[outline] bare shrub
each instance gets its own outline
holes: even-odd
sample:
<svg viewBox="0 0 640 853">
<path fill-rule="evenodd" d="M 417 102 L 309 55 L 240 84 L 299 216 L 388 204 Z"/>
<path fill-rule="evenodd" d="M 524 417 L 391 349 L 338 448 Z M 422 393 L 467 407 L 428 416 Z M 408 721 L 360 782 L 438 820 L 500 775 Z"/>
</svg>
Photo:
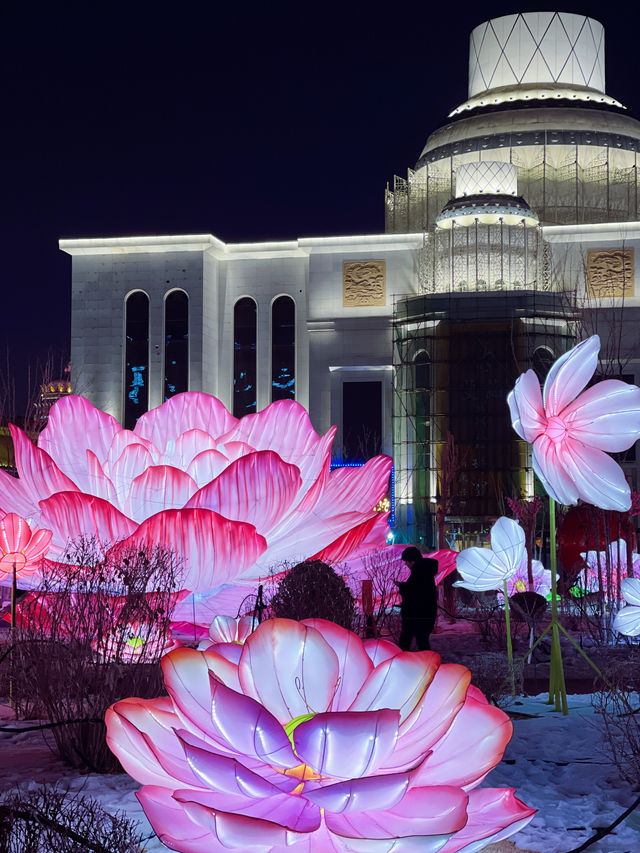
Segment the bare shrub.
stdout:
<svg viewBox="0 0 640 853">
<path fill-rule="evenodd" d="M 624 660 L 608 660 L 605 674 L 606 682 L 600 680 L 592 699 L 594 710 L 601 716 L 604 733 L 604 742 L 613 762 L 618 769 L 622 777 L 632 784 L 637 785 L 640 778 L 640 709 L 638 695 L 640 691 L 640 647 L 629 648 Z"/>
<path fill-rule="evenodd" d="M 93 799 L 47 786 L 26 791 L 19 789 L 4 796 L 0 802 L 0 853 L 83 853 L 141 853 L 143 839 L 136 826 L 124 813 L 109 814 Z"/>
<path fill-rule="evenodd" d="M 399 620 L 394 617 L 394 606 L 400 603 L 396 582 L 398 575 L 398 568 L 397 559 L 390 549 L 384 549 L 372 553 L 362 558 L 363 570 L 363 578 L 371 581 L 372 588 L 373 610 L 372 617 L 378 633 L 386 633 L 394 635 Z"/>
<path fill-rule="evenodd" d="M 495 592 L 475 592 L 461 587 L 456 589 L 458 603 L 455 613 L 456 618 L 477 624 L 480 631 L 481 638 L 484 645 L 496 645 L 506 647 L 506 624 L 504 607 L 499 603 Z"/>
<path fill-rule="evenodd" d="M 343 578 L 338 575 L 333 568 L 319 560 L 304 562 L 293 567 L 280 581 L 269 605 L 274 616 L 298 620 L 309 618 L 323 618 L 334 622 L 350 630 L 354 626 L 355 610 L 354 598 Z"/>
<path fill-rule="evenodd" d="M 170 615 L 180 586 L 181 572 L 174 553 L 158 547 L 116 549 L 109 558 L 102 557 L 93 540 L 80 540 L 69 548 L 66 565 L 46 568 L 41 589 L 28 595 L 20 608 L 19 625 L 14 634 L 15 649 L 12 653 L 13 690 L 18 712 L 30 709 L 55 727 L 51 729 L 57 753 L 69 764 L 99 772 L 111 772 L 120 767 L 106 744 L 104 714 L 110 704 L 128 696 L 151 698 L 165 693 L 158 659 L 170 642 Z"/>
<path fill-rule="evenodd" d="M 472 684 L 479 688 L 491 703 L 502 708 L 507 707 L 512 701 L 511 674 L 512 670 L 507 655 L 502 653 L 484 653 L 480 655 L 474 656 L 473 660 L 464 660 L 465 665 L 469 667 L 472 673 Z M 523 659 L 515 659 L 513 663 L 513 676 L 516 695 L 523 692 Z"/>
</svg>

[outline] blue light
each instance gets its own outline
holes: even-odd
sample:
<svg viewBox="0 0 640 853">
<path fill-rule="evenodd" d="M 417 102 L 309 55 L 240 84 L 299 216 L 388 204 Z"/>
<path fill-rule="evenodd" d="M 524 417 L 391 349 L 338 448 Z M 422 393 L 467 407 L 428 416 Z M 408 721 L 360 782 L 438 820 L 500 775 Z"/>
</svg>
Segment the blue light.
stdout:
<svg viewBox="0 0 640 853">
<path fill-rule="evenodd" d="M 394 466 L 392 465 L 390 476 L 391 489 L 390 490 L 390 501 L 391 507 L 388 522 L 390 527 L 395 527 L 395 489 Z M 340 468 L 361 468 L 367 463 L 363 462 L 348 462 L 336 461 L 330 463 L 330 471 Z"/>
</svg>

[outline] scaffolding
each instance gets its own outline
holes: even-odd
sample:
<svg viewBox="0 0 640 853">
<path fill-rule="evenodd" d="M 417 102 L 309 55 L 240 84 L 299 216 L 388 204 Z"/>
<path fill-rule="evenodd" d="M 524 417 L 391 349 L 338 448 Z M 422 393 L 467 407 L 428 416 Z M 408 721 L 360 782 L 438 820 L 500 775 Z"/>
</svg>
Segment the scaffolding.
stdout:
<svg viewBox="0 0 640 853">
<path fill-rule="evenodd" d="M 457 154 L 430 162 L 415 170 L 409 169 L 406 179 L 395 176 L 392 188 L 387 186 L 385 197 L 386 231 L 392 233 L 412 233 L 429 230 L 435 225 L 436 218 L 449 199 L 454 195 L 456 170 L 459 165 L 481 159 L 503 160 L 517 165 L 519 190 L 543 224 L 568 224 L 637 221 L 640 217 L 638 193 L 638 154 L 634 151 L 620 150 L 600 145 L 546 145 L 504 148 L 473 154 Z"/>
<path fill-rule="evenodd" d="M 393 428 L 397 538 L 428 547 L 437 548 L 438 510 L 445 516 L 445 535 L 450 546 L 467 546 L 482 540 L 494 519 L 504 512 L 505 497 L 533 497 L 534 481 L 528 444 L 519 440 L 511 425 L 506 399 L 518 375 L 533 366 L 542 381 L 555 358 L 574 344 L 577 315 L 566 292 L 551 278 L 549 260 L 538 226 L 506 225 L 500 219 L 490 224 L 475 223 L 466 227 L 436 228 L 426 236 L 418 267 L 419 293 L 397 299 L 394 306 L 394 395 Z M 450 476 L 442 468 L 448 435 L 454 436 L 460 469 Z M 445 507 L 442 503 L 443 484 L 452 496 Z"/>
</svg>

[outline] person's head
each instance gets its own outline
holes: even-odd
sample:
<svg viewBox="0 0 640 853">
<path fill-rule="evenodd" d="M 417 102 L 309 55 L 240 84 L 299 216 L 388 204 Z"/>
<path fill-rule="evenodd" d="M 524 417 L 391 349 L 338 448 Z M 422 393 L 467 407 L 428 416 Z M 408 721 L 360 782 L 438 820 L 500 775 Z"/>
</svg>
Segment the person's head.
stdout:
<svg viewBox="0 0 640 853">
<path fill-rule="evenodd" d="M 411 546 L 404 549 L 401 555 L 401 559 L 411 568 L 418 561 L 422 558 L 422 555 L 418 548 Z"/>
</svg>

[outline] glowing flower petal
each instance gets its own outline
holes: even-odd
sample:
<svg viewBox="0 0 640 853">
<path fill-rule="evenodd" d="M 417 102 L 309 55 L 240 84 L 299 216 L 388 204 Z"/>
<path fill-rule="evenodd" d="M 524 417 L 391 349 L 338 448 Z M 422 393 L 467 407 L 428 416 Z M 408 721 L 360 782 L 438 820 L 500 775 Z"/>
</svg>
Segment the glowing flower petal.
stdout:
<svg viewBox="0 0 640 853">
<path fill-rule="evenodd" d="M 492 527 L 490 533 L 491 549 L 474 547 L 465 549 L 457 556 L 457 569 L 464 579 L 453 584 L 459 586 L 478 591 L 487 591 L 501 588 L 504 581 L 513 576 L 526 559 L 525 536 L 524 531 L 517 522 L 502 516 Z"/>
<path fill-rule="evenodd" d="M 317 630 L 292 620 L 267 620 L 248 639 L 244 646 L 239 668 L 239 678 L 244 692 L 264 705 L 283 725 L 313 710 L 318 713 L 329 708 L 335 693 L 339 671 L 338 656 Z M 318 671 L 323 673 L 322 679 L 318 679 Z"/>
<path fill-rule="evenodd" d="M 153 544 L 171 550 L 175 553 L 187 555 L 183 585 L 186 589 L 202 589 L 206 582 L 205 578 L 214 574 L 221 583 L 248 568 L 266 548 L 266 543 L 251 524 L 229 521 L 216 513 L 198 509 L 184 509 L 161 512 L 143 522 L 120 547 L 126 548 L 135 544 Z"/>
<path fill-rule="evenodd" d="M 294 748 L 297 755 L 318 774 L 339 779 L 356 778 L 372 774 L 389 758 L 397 740 L 400 715 L 398 710 L 385 709 L 369 712 L 332 712 L 318 714 L 297 726 L 293 731 Z"/>
<path fill-rule="evenodd" d="M 608 574 L 610 573 L 614 589 L 617 589 L 618 575 L 622 578 L 627 575 L 628 565 L 627 542 L 623 539 L 611 541 L 604 551 L 594 551 L 582 552 L 580 555 L 587 565 L 581 574 L 584 579 L 578 582 L 588 592 L 597 592 L 600 588 L 600 580 L 605 590 L 609 588 L 609 579 Z M 631 560 L 634 570 L 640 570 L 640 555 L 634 552 L 631 555 Z M 625 587 L 629 592 L 632 588 L 627 584 Z M 625 579 L 621 582 L 625 584 Z M 627 599 L 628 603 L 633 603 Z"/>
<path fill-rule="evenodd" d="M 513 732 L 513 726 L 508 716 L 501 709 L 467 696 L 463 706 L 442 738 L 435 744 L 431 753 L 415 774 L 414 784 L 426 785 L 453 784 L 466 790 L 477 785 L 502 757 Z"/>
<path fill-rule="evenodd" d="M 408 791 L 399 803 L 383 811 L 353 813 L 325 814 L 325 820 L 330 830 L 338 835 L 370 838 L 396 838 L 406 836 L 419 836 L 446 835 L 459 831 L 467 821 L 466 808 L 468 801 L 467 795 L 458 788 L 441 786 L 432 788 L 413 788 Z"/>
<path fill-rule="evenodd" d="M 570 505 L 581 499 L 604 509 L 624 511 L 631 507 L 630 490 L 621 468 L 603 451 L 614 452 L 626 450 L 640 437 L 640 388 L 615 380 L 606 380 L 581 393 L 596 371 L 600 340 L 596 334 L 575 347 L 556 361 L 549 372 L 541 399 L 537 377 L 532 369 L 520 376 L 508 398 L 513 427 L 520 437 L 533 445 L 533 468 L 550 496 L 558 502 Z"/>
<path fill-rule="evenodd" d="M 245 521 L 255 526 L 263 535 L 273 527 L 282 514 L 283 510 L 292 503 L 301 486 L 301 477 L 297 467 L 284 462 L 277 454 L 271 451 L 261 451 L 243 456 L 233 463 L 212 482 L 196 493 L 186 505 L 190 507 L 211 509 L 234 521 Z"/>
<path fill-rule="evenodd" d="M 387 483 L 390 459 L 380 456 L 361 468 L 330 472 L 331 448 L 335 427 L 323 436 L 317 434 L 305 410 L 293 401 L 278 401 L 257 414 L 235 419 L 214 396 L 190 392 L 173 397 L 159 408 L 142 415 L 133 431 L 121 429 L 112 417 L 96 410 L 88 401 L 71 395 L 56 403 L 36 448 L 22 431 L 12 427 L 20 481 L 0 473 L 0 512 L 15 512 L 40 524 L 44 513 L 53 535 L 52 558 L 62 559 L 69 541 L 95 535 L 103 545 L 124 537 L 135 543 L 156 537 L 186 565 L 185 588 L 214 597 L 224 593 L 227 606 L 237 605 L 249 590 L 231 594 L 231 585 L 254 585 L 283 560 L 301 562 L 320 552 L 339 560 L 384 544 L 387 521 L 373 510 Z M 225 520 L 205 520 L 205 510 Z M 78 493 L 79 501 L 60 496 Z M 201 599 L 193 598 L 190 603 L 192 611 Z M 205 531 L 196 529 L 202 520 Z"/>
<path fill-rule="evenodd" d="M 337 687 L 332 700 L 331 711 L 340 711 L 347 710 L 351 705 L 365 680 L 373 669 L 372 661 L 363 644 L 354 633 L 332 622 L 322 619 L 307 619 L 301 623 L 319 631 L 331 647 L 337 658 L 339 667 L 337 679 Z M 397 647 L 393 646 L 396 654 L 401 652 Z"/>
<path fill-rule="evenodd" d="M 214 437 L 224 435 L 238 423 L 217 398 L 206 394 L 187 392 L 173 397 L 161 406 L 144 413 L 137 421 L 134 433 L 152 443 L 163 454 L 171 441 L 175 442 L 184 434 L 196 427 Z"/>
<path fill-rule="evenodd" d="M 533 587 L 531 591 L 545 597 L 551 592 L 551 571 L 545 570 L 543 564 L 537 560 L 532 560 L 532 565 Z M 514 574 L 507 580 L 507 593 L 509 597 L 521 592 L 529 591 L 529 582 L 527 562 L 526 557 Z M 498 596 L 502 601 L 504 597 L 502 589 L 498 589 Z"/>
<path fill-rule="evenodd" d="M 235 618 L 230 616 L 218 615 L 212 620 L 209 632 L 209 636 L 213 643 L 238 643 L 242 644 L 258 625 L 253 616 L 246 616 Z"/>
<path fill-rule="evenodd" d="M 57 462 L 59 468 L 81 488 L 85 489 L 87 485 L 83 480 L 85 448 L 91 450 L 102 464 L 105 460 L 112 441 L 122 430 L 116 419 L 94 407 L 84 398 L 71 395 L 60 398 L 50 410 L 46 426 L 38 438 L 38 446 Z"/>
<path fill-rule="evenodd" d="M 94 536 L 103 548 L 128 536 L 136 529 L 135 523 L 106 501 L 78 492 L 61 492 L 41 502 L 42 524 L 54 532 L 54 543 L 62 553 L 68 542 L 68 537 L 64 537 L 63 531 L 76 531 L 77 535 Z"/>
<path fill-rule="evenodd" d="M 624 578 L 621 583 L 621 592 L 627 604 L 618 613 L 615 618 L 613 625 L 614 630 L 619 632 L 628 636 L 636 636 L 640 635 L 640 579 L 636 578 Z"/>
<path fill-rule="evenodd" d="M 162 665 L 170 698 L 117 702 L 107 714 L 108 742 L 129 773 L 146 784 L 138 796 L 156 833 L 166 844 L 183 853 L 224 850 L 317 853 L 436 853 L 449 843 L 453 851 L 482 849 L 481 839 L 505 837 L 526 823 L 534 813 L 514 798 L 510 788 L 467 793 L 500 759 L 512 724 L 474 688 L 465 699 L 470 675 L 464 667 L 439 664 L 439 656 L 431 653 L 396 653 L 375 666 L 359 637 L 321 619 L 303 624 L 281 619 L 264 621 L 247 639 L 242 649 L 239 683 L 225 687 L 220 681 L 220 654 L 181 649 L 164 656 Z M 354 711 L 332 710 L 340 678 L 349 682 L 339 702 L 343 704 L 361 681 L 357 696 L 371 708 Z M 408 762 L 402 770 L 393 770 L 400 760 Z M 383 657 L 392 650 L 382 646 Z"/>
<path fill-rule="evenodd" d="M 11 424 L 10 429 L 13 441 L 16 458 L 16 465 L 20 479 L 29 491 L 38 495 L 43 499 L 62 491 L 79 491 L 75 483 L 66 476 L 57 466 L 51 457 L 44 451 L 34 446 L 28 437 L 19 429 Z"/>
<path fill-rule="evenodd" d="M 15 513 L 9 513 L 0 519 L 0 582 L 12 576 L 15 568 L 16 577 L 21 579 L 37 570 L 40 562 L 49 549 L 52 537 L 51 530 L 38 530 L 32 533 L 30 526 L 25 519 Z"/>
<path fill-rule="evenodd" d="M 526 826 L 538 810 L 529 808 L 514 796 L 514 789 L 502 789 L 478 788 L 470 792 L 467 809 L 468 823 L 464 828 L 445 844 L 440 853 L 478 853 L 487 846 L 510 836 Z"/>
</svg>

